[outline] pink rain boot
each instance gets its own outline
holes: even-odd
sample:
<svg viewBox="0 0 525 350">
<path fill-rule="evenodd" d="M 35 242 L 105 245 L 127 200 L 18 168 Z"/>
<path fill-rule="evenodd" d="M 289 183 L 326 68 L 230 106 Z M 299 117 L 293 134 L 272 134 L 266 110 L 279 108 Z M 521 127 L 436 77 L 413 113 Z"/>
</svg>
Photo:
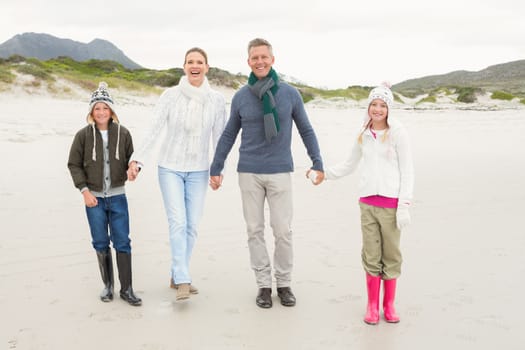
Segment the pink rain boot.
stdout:
<svg viewBox="0 0 525 350">
<path fill-rule="evenodd" d="M 398 316 L 394 307 L 394 303 L 396 288 L 396 279 L 392 279 L 388 280 L 384 280 L 383 283 L 384 291 L 383 306 L 383 310 L 384 316 L 386 321 L 390 323 L 396 323 L 400 321 Z"/>
<path fill-rule="evenodd" d="M 381 276 L 372 276 L 367 273 L 366 276 L 368 299 L 367 311 L 364 320 L 364 322 L 371 325 L 376 325 L 379 321 L 379 298 L 381 282 Z"/>
</svg>

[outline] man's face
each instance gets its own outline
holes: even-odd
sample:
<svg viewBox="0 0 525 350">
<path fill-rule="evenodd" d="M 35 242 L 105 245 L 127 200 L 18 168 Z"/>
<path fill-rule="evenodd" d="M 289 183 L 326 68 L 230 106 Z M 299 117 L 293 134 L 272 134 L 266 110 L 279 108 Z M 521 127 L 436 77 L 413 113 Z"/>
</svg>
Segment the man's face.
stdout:
<svg viewBox="0 0 525 350">
<path fill-rule="evenodd" d="M 255 76 L 259 79 L 261 79 L 267 76 L 274 62 L 274 57 L 270 50 L 268 46 L 263 45 L 261 46 L 252 47 L 249 52 L 248 64 Z"/>
</svg>

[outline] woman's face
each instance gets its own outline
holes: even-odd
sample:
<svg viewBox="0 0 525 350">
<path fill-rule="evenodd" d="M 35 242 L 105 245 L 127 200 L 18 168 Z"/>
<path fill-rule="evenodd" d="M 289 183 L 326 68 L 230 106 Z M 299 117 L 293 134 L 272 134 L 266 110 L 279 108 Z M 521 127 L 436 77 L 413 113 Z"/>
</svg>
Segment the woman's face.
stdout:
<svg viewBox="0 0 525 350">
<path fill-rule="evenodd" d="M 204 56 L 198 52 L 194 51 L 187 54 L 184 65 L 184 71 L 190 84 L 197 87 L 201 86 L 208 71 L 209 67 Z"/>
</svg>

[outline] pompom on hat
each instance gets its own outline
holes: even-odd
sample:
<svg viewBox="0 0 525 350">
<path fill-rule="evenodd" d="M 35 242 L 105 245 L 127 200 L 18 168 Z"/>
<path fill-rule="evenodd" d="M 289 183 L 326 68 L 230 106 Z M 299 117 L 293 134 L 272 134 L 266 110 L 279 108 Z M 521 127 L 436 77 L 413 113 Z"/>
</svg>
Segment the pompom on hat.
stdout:
<svg viewBox="0 0 525 350">
<path fill-rule="evenodd" d="M 115 111 L 115 107 L 114 102 L 109 92 L 107 82 L 100 82 L 97 90 L 93 91 L 90 100 L 89 105 L 89 109 L 87 117 L 87 121 L 89 124 L 93 124 L 94 120 L 91 114 L 95 105 L 100 102 L 102 102 L 109 106 L 112 112 L 112 118 L 114 122 L 119 123 L 119 121 Z"/>
<path fill-rule="evenodd" d="M 368 100 L 368 107 L 374 99 L 380 99 L 386 103 L 389 110 L 392 108 L 394 100 L 392 92 L 390 89 L 391 85 L 387 82 L 383 82 L 382 85 L 379 86 L 372 89 L 369 95 Z"/>
</svg>

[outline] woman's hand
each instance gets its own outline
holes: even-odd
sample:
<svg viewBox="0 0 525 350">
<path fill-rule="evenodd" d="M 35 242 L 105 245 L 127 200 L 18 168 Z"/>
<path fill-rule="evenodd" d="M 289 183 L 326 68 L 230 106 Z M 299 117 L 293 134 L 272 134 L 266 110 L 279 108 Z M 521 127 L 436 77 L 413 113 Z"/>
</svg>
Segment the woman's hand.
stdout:
<svg viewBox="0 0 525 350">
<path fill-rule="evenodd" d="M 127 172 L 127 176 L 129 181 L 134 181 L 137 177 L 140 170 L 136 161 L 133 161 L 129 163 L 129 164 Z"/>
<path fill-rule="evenodd" d="M 220 176 L 210 176 L 209 184 L 212 189 L 213 190 L 217 190 L 222 184 L 223 179 L 223 175 L 218 175 Z"/>
</svg>

